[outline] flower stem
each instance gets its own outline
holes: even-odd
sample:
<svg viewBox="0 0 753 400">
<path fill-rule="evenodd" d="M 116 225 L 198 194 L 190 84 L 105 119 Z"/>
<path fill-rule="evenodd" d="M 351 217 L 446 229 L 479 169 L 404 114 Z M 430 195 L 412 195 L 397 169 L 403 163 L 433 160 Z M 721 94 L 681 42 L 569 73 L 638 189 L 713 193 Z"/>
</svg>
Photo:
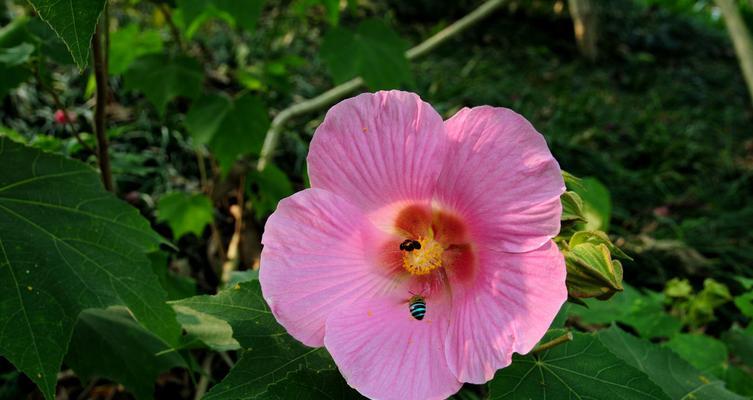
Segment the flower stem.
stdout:
<svg viewBox="0 0 753 400">
<path fill-rule="evenodd" d="M 282 129 L 286 122 L 294 117 L 321 109 L 337 101 L 364 84 L 362 77 L 356 77 L 333 88 L 313 98 L 291 105 L 280 112 L 273 120 L 267 132 L 256 169 L 262 171 L 271 160 L 279 139 Z M 423 56 L 441 44 L 489 15 L 495 10 L 505 3 L 505 0 L 488 0 L 472 12 L 427 39 L 418 45 L 406 51 L 405 56 L 410 60 Z"/>
<path fill-rule="evenodd" d="M 536 354 L 549 350 L 559 345 L 573 340 L 573 336 L 571 332 L 564 333 L 565 334 L 554 339 L 539 345 L 534 348 L 531 353 Z"/>
</svg>

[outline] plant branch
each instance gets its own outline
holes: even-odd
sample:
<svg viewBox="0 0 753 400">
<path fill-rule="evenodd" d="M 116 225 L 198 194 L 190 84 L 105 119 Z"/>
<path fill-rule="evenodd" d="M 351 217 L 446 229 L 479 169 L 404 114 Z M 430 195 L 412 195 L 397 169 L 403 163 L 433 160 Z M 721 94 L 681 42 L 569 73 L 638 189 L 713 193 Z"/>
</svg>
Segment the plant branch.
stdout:
<svg viewBox="0 0 753 400">
<path fill-rule="evenodd" d="M 735 50 L 743 76 L 748 88 L 749 94 L 753 101 L 753 40 L 740 11 L 737 2 L 733 0 L 715 0 L 721 11 Z"/>
<path fill-rule="evenodd" d="M 543 352 L 562 344 L 573 340 L 573 336 L 571 332 L 567 332 L 567 333 L 552 340 L 545 343 L 539 345 L 534 348 L 531 353 L 536 354 Z"/>
<path fill-rule="evenodd" d="M 235 364 L 226 351 L 225 351 L 217 353 L 219 354 L 219 355 L 229 368 L 233 368 Z"/>
<path fill-rule="evenodd" d="M 107 74 L 102 43 L 103 39 L 103 28 L 106 28 L 106 23 L 101 21 L 97 25 L 92 41 L 93 64 L 94 68 L 96 85 L 96 98 L 94 122 L 94 128 L 97 141 L 97 158 L 103 183 L 106 189 L 112 193 L 114 190 L 114 186 L 108 150 L 108 144 L 106 128 L 107 80 Z"/>
<path fill-rule="evenodd" d="M 104 39 L 103 60 L 105 68 L 105 72 L 106 76 L 109 76 L 109 64 L 110 42 L 110 23 L 109 6 L 109 2 L 105 4 L 103 15 L 103 29 Z"/>
<path fill-rule="evenodd" d="M 166 23 L 167 23 L 174 40 L 181 51 L 185 51 L 184 43 L 181 38 L 180 32 L 175 23 L 172 17 L 169 7 L 166 3 L 160 3 L 159 8 L 165 19 Z"/>
<path fill-rule="evenodd" d="M 447 27 L 435 34 L 418 45 L 410 49 L 406 53 L 407 59 L 414 59 L 422 56 L 428 53 L 441 44 L 488 16 L 499 7 L 504 4 L 505 0 L 488 0 L 476 9 Z"/>
<path fill-rule="evenodd" d="M 226 285 L 229 281 L 233 271 L 235 271 L 240 263 L 239 254 L 239 249 L 243 231 L 243 223 L 245 204 L 244 196 L 245 188 L 245 175 L 241 175 L 239 181 L 237 192 L 237 204 L 231 207 L 231 213 L 235 219 L 235 227 L 234 232 L 227 249 L 225 262 L 223 263 L 221 277 L 221 282 Z"/>
<path fill-rule="evenodd" d="M 286 122 L 295 117 L 301 115 L 321 109 L 335 102 L 363 85 L 363 78 L 357 77 L 335 87 L 313 98 L 294 104 L 283 110 L 275 116 L 266 135 L 257 166 L 258 171 L 262 171 L 271 160 L 279 139 L 282 130 Z M 406 58 L 411 60 L 423 56 L 443 43 L 489 15 L 503 4 L 506 0 L 488 0 L 472 12 L 465 16 L 406 52 Z"/>
<path fill-rule="evenodd" d="M 214 353 L 209 353 L 204 359 L 201 368 L 202 374 L 198 383 L 195 394 L 194 399 L 197 400 L 201 399 L 205 394 L 208 387 L 212 372 L 211 369 L 212 362 L 214 357 Z"/>
</svg>

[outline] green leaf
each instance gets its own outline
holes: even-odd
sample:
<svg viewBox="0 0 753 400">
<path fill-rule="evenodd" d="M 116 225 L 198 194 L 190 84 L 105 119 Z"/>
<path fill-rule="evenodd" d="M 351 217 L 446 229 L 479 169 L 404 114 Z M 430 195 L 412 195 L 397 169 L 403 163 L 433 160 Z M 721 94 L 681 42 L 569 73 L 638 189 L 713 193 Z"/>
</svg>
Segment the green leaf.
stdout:
<svg viewBox="0 0 753 400">
<path fill-rule="evenodd" d="M 255 169 L 248 173 L 247 183 L 252 201 L 254 205 L 254 211 L 257 219 L 261 219 L 275 210 L 280 200 L 293 194 L 293 188 L 291 183 L 286 174 L 274 165 L 268 164 L 261 173 Z"/>
<path fill-rule="evenodd" d="M 726 344 L 731 354 L 732 354 L 739 358 L 747 365 L 753 367 L 753 331 L 752 333 L 750 327 L 746 330 L 744 330 L 737 325 L 734 325 L 731 329 L 722 335 L 722 339 Z"/>
<path fill-rule="evenodd" d="M 688 280 L 687 279 L 673 278 L 665 284 L 664 294 L 671 298 L 689 298 L 693 293 L 693 289 Z"/>
<path fill-rule="evenodd" d="M 110 37 L 111 44 L 109 54 L 108 72 L 113 75 L 120 75 L 126 71 L 136 59 L 146 54 L 157 53 L 161 52 L 163 43 L 159 32 L 155 30 L 147 30 L 141 31 L 137 24 L 131 24 L 112 33 Z"/>
<path fill-rule="evenodd" d="M 570 307 L 571 315 L 578 316 L 583 323 L 590 324 L 610 324 L 615 321 L 621 322 L 634 327 L 644 338 L 665 337 L 671 337 L 682 329 L 682 322 L 664 311 L 664 298 L 662 294 L 648 291 L 644 294 L 629 285 L 623 285 L 624 291 L 617 294 L 608 301 L 599 301 L 591 299 L 583 299 L 589 308 L 577 307 Z"/>
<path fill-rule="evenodd" d="M 0 49 L 0 64 L 4 64 L 5 66 L 10 67 L 21 65 L 27 62 L 34 51 L 34 45 L 27 43 L 23 43 L 13 47 Z"/>
<path fill-rule="evenodd" d="M 172 192 L 164 195 L 159 199 L 157 206 L 157 217 L 158 221 L 167 223 L 170 227 L 176 239 L 190 233 L 200 237 L 206 226 L 212 222 L 214 217 L 214 209 L 211 200 L 206 196 L 202 194 L 190 194 L 183 192 Z"/>
<path fill-rule="evenodd" d="M 32 18 L 24 15 L 17 15 L 9 22 L 0 28 L 0 47 L 4 48 L 8 47 L 12 47 L 22 43 L 28 41 L 29 36 L 26 30 L 28 25 Z"/>
<path fill-rule="evenodd" d="M 592 177 L 580 179 L 579 184 L 571 188 L 582 198 L 584 207 L 584 213 L 587 221 L 584 225 L 584 230 L 596 231 L 594 230 L 608 231 L 612 208 L 610 191 L 600 181 Z"/>
<path fill-rule="evenodd" d="M 259 98 L 247 94 L 237 99 L 225 116 L 220 125 L 219 129 L 210 142 L 209 146 L 216 158 L 224 175 L 227 174 L 238 157 L 245 155 L 258 155 L 261 150 L 266 132 L 269 126 L 269 120 L 266 107 Z"/>
<path fill-rule="evenodd" d="M 749 398 L 753 398 L 753 376 L 751 373 L 747 372 L 740 368 L 734 366 L 730 366 L 727 371 L 725 381 L 730 390 L 745 396 Z"/>
<path fill-rule="evenodd" d="M 337 370 L 330 370 L 316 371 L 306 369 L 291 373 L 285 378 L 269 386 L 267 391 L 262 398 L 267 399 L 274 399 L 285 400 L 289 399 L 304 400 L 318 400 L 323 398 L 335 400 L 360 399 L 365 399 L 357 391 L 348 386 L 346 382 Z"/>
<path fill-rule="evenodd" d="M 753 279 L 748 278 L 740 276 L 736 276 L 735 279 L 737 281 L 742 285 L 745 290 L 749 290 L 753 289 Z"/>
<path fill-rule="evenodd" d="M 702 373 L 712 375 L 720 378 L 724 378 L 727 367 L 728 352 L 724 343 L 716 339 L 706 335 L 692 334 L 678 334 L 664 344 Z"/>
<path fill-rule="evenodd" d="M 152 264 L 153 270 L 161 285 L 167 293 L 167 300 L 178 300 L 196 295 L 196 281 L 189 276 L 181 275 L 175 273 L 168 268 L 168 255 L 163 252 L 156 252 L 148 254 Z"/>
<path fill-rule="evenodd" d="M 724 382 L 714 379 L 712 375 L 703 374 L 678 356 L 670 350 L 633 336 L 614 326 L 608 329 L 599 332 L 599 338 L 606 347 L 619 358 L 647 374 L 672 399 L 722 400 L 731 399 L 738 400 L 744 398 L 726 390 Z"/>
<path fill-rule="evenodd" d="M 177 304 L 172 304 L 177 316 L 178 322 L 182 325 L 183 329 L 187 332 L 182 347 L 192 348 L 197 347 L 197 343 L 202 343 L 206 346 L 216 351 L 224 351 L 237 350 L 241 348 L 240 344 L 233 337 L 233 332 L 232 328 L 228 322 L 215 316 L 201 312 L 190 307 L 184 306 Z"/>
<path fill-rule="evenodd" d="M 238 26 L 249 31 L 253 31 L 260 16 L 263 8 L 264 0 L 178 0 L 177 3 L 182 13 L 186 36 L 191 39 L 204 23 L 213 18 L 218 18 L 225 21 L 234 27 Z"/>
<path fill-rule="evenodd" d="M 172 303 L 176 306 L 186 307 L 227 321 L 232 328 L 234 337 L 245 350 L 242 357 L 226 378 L 212 389 L 204 399 L 248 399 L 257 398 L 264 393 L 269 385 L 281 381 L 290 373 L 306 368 L 316 370 L 335 369 L 334 364 L 322 348 L 317 349 L 306 347 L 286 334 L 284 329 L 277 323 L 262 296 L 259 282 L 255 280 L 241 283 L 212 296 L 198 296 Z"/>
<path fill-rule="evenodd" d="M 326 12 L 327 22 L 333 26 L 337 26 L 340 18 L 340 0 L 298 0 L 293 3 L 292 10 L 300 17 L 304 17 L 308 10 L 316 6 L 322 6 Z"/>
<path fill-rule="evenodd" d="M 228 14 L 232 17 L 235 25 L 249 31 L 253 31 L 260 16 L 263 8 L 264 0 L 213 0 L 214 6 Z"/>
<path fill-rule="evenodd" d="M 203 77 L 203 70 L 197 61 L 189 57 L 179 56 L 174 58 L 161 54 L 150 54 L 141 57 L 134 61 L 124 76 L 126 89 L 137 90 L 142 92 L 156 108 L 159 114 L 163 117 L 167 105 L 170 101 L 179 96 L 194 98 L 200 94 Z"/>
<path fill-rule="evenodd" d="M 32 40 L 35 44 L 37 48 L 37 53 L 40 57 L 40 61 L 45 60 L 51 61 L 62 66 L 67 66 L 75 63 L 72 57 L 66 46 L 61 45 L 59 37 L 53 29 L 45 22 L 38 18 L 31 18 L 23 31 L 24 37 L 24 41 Z M 43 78 L 46 78 L 43 74 Z"/>
<path fill-rule="evenodd" d="M 27 68 L 21 67 L 8 67 L 0 65 L 0 101 L 12 90 L 16 88 L 30 77 L 31 73 Z"/>
<path fill-rule="evenodd" d="M 583 189 L 583 187 L 581 183 L 582 180 L 574 175 L 568 172 L 564 171 L 562 171 L 562 175 L 565 183 L 568 190 L 575 190 L 575 188 Z"/>
<path fill-rule="evenodd" d="M 631 260 L 633 259 L 623 252 L 620 248 L 613 244 L 606 233 L 602 231 L 580 231 L 573 234 L 568 243 L 569 247 L 575 247 L 582 243 L 590 243 L 596 245 L 603 244 L 607 246 L 611 256 L 623 259 Z"/>
<path fill-rule="evenodd" d="M 33 45 L 25 42 L 12 47 L 6 48 L 0 48 L 0 100 L 6 96 L 9 91 L 17 87 L 31 76 L 30 69 L 23 65 L 28 62 L 35 49 Z"/>
<path fill-rule="evenodd" d="M 228 96 L 211 94 L 201 97 L 193 103 L 187 114 L 184 122 L 188 132 L 196 145 L 207 145 L 218 131 L 223 120 L 227 114 L 233 107 L 232 101 Z"/>
<path fill-rule="evenodd" d="M 734 302 L 743 315 L 750 318 L 753 318 L 753 291 L 748 292 L 734 298 Z"/>
<path fill-rule="evenodd" d="M 336 83 L 341 83 L 358 76 L 362 77 L 370 89 L 378 89 L 395 88 L 403 84 L 412 84 L 413 80 L 410 65 L 405 55 L 409 45 L 380 20 L 366 20 L 360 24 L 355 32 L 339 27 L 333 29 L 325 35 L 321 48 L 320 53 Z"/>
<path fill-rule="evenodd" d="M 253 280 L 258 280 L 259 276 L 259 270 L 246 270 L 242 271 L 232 271 L 229 279 L 227 283 L 227 287 L 231 287 L 242 282 L 245 282 Z"/>
<path fill-rule="evenodd" d="M 504 399 L 519 400 L 542 399 L 619 399 L 623 400 L 668 399 L 661 389 L 644 374 L 613 355 L 594 335 L 575 333 L 573 341 L 555 347 L 538 355 L 514 356 L 512 365 L 498 371 L 489 385 L 491 400 Z"/>
<path fill-rule="evenodd" d="M 140 323 L 171 345 L 178 342 L 179 328 L 173 311 L 165 302 L 165 294 L 153 273 L 145 253 L 155 250 L 162 240 L 136 210 L 103 189 L 97 172 L 82 163 L 20 145 L 0 136 L 0 326 L 4 327 L 0 340 L 0 353 L 35 382 L 48 400 L 54 398 L 56 378 L 78 314 L 85 308 L 104 308 L 111 305 L 126 305 Z"/>
<path fill-rule="evenodd" d="M 98 19 L 106 4 L 106 0 L 29 0 L 37 13 L 56 33 L 65 44 L 79 68 L 83 69 L 88 64 L 90 43 L 95 30 Z"/>
<path fill-rule="evenodd" d="M 154 382 L 160 373 L 174 367 L 186 367 L 185 362 L 176 352 L 164 351 L 169 349 L 160 339 L 144 329 L 133 320 L 125 309 L 117 308 L 103 310 L 86 310 L 79 315 L 65 361 L 76 373 L 79 377 L 87 379 L 106 378 L 122 384 L 139 399 L 150 399 L 154 397 Z"/>
<path fill-rule="evenodd" d="M 242 357 L 226 377 L 209 391 L 203 400 L 216 400 L 220 399 L 237 400 L 268 398 L 267 392 L 269 385 L 283 381 L 289 374 L 302 370 L 322 371 L 335 369 L 334 363 L 323 348 L 308 348 L 285 334 L 272 336 L 261 336 L 256 339 L 254 347 L 246 350 Z"/>
<path fill-rule="evenodd" d="M 586 221 L 583 209 L 583 203 L 580 197 L 577 193 L 571 191 L 567 191 L 561 195 L 562 211 L 561 221 Z"/>
<path fill-rule="evenodd" d="M 240 283 L 233 287 L 221 291 L 216 295 L 211 296 L 207 295 L 193 297 L 174 302 L 171 304 L 189 308 L 221 319 L 228 322 L 232 326 L 234 338 L 245 348 L 254 347 L 255 339 L 269 335 L 278 335 L 286 331 L 276 322 L 261 294 L 261 290 L 258 280 Z"/>
<path fill-rule="evenodd" d="M 686 315 L 685 319 L 687 323 L 694 327 L 699 327 L 705 325 L 715 319 L 715 309 L 733 299 L 727 287 L 711 278 L 704 279 L 704 288 L 697 294 L 690 297 L 685 304 L 680 304 L 680 308 L 686 309 Z"/>
</svg>

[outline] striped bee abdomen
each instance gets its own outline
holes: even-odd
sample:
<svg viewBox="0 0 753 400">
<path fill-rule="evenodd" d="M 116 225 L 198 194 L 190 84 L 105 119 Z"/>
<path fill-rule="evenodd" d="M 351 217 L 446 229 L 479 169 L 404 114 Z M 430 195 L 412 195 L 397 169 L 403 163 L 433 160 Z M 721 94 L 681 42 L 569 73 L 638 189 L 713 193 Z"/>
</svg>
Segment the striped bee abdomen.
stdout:
<svg viewBox="0 0 753 400">
<path fill-rule="evenodd" d="M 410 299 L 409 304 L 409 310 L 412 316 L 417 320 L 421 320 L 424 318 L 426 311 L 426 304 L 424 298 L 420 296 L 416 295 Z"/>
</svg>

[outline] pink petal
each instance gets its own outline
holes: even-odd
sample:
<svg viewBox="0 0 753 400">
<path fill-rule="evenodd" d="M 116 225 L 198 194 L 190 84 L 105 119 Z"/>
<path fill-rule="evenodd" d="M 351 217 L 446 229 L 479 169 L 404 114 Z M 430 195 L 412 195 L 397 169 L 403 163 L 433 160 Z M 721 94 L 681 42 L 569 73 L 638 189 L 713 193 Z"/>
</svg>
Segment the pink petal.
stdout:
<svg viewBox="0 0 753 400">
<path fill-rule="evenodd" d="M 448 144 L 442 119 L 431 106 L 412 93 L 397 91 L 382 91 L 373 94 L 367 93 L 342 101 L 329 110 L 322 124 L 317 128 L 311 143 L 308 158 L 308 170 L 312 187 L 326 189 L 339 195 L 368 212 L 396 201 L 430 199 L 440 172 Z"/>
<path fill-rule="evenodd" d="M 325 321 L 330 313 L 337 307 L 346 307 L 353 299 L 369 296 L 394 284 L 384 269 L 380 269 L 377 256 L 378 244 L 390 240 L 373 227 L 361 211 L 337 195 L 320 189 L 307 189 L 281 201 L 277 209 L 267 221 L 262 241 L 264 246 L 261 256 L 260 281 L 264 297 L 276 318 L 292 336 L 309 346 L 316 347 L 323 345 Z"/>
<path fill-rule="evenodd" d="M 465 219 L 474 242 L 503 251 L 522 252 L 536 249 L 558 233 L 560 225 L 561 207 L 559 196 L 566 190 L 558 163 L 551 154 L 544 139 L 526 119 L 511 110 L 484 106 L 460 111 L 446 122 L 446 129 L 453 142 L 437 185 L 437 196 L 442 203 L 461 214 Z"/>
<path fill-rule="evenodd" d="M 409 293 L 403 298 L 362 298 L 346 307 L 342 307 L 327 320 L 325 344 L 342 374 L 350 385 L 367 397 L 386 400 L 393 399 L 407 400 L 444 399 L 458 391 L 462 384 L 449 370 L 445 356 L 444 345 L 448 322 L 446 318 L 447 307 L 427 300 L 427 314 L 421 322 L 410 315 L 408 301 Z"/>
<path fill-rule="evenodd" d="M 530 351 L 546 332 L 561 306 L 567 300 L 567 291 L 565 283 L 566 270 L 563 257 L 554 243 L 550 241 L 538 249 L 527 253 L 507 253 L 490 250 L 479 250 L 480 273 L 474 287 L 467 288 L 462 299 L 453 303 L 452 320 L 445 346 L 449 367 L 460 381 L 480 384 L 491 379 L 497 369 L 509 366 L 513 352 L 524 354 Z"/>
</svg>

